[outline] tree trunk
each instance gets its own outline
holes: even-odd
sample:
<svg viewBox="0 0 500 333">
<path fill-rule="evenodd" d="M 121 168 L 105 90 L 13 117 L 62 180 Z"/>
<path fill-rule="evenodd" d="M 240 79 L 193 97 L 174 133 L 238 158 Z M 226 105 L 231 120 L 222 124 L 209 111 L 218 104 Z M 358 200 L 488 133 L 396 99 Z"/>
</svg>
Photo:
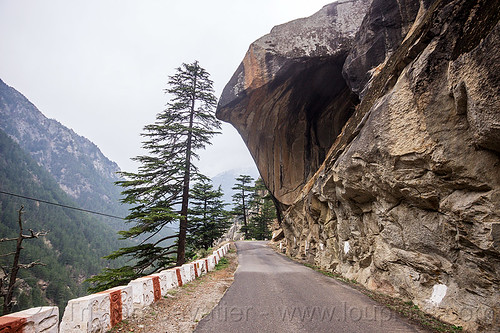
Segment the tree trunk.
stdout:
<svg viewBox="0 0 500 333">
<path fill-rule="evenodd" d="M 20 253 L 22 249 L 23 233 L 22 219 L 22 215 L 24 207 L 22 205 L 18 213 L 19 233 L 17 240 L 16 249 L 12 266 L 10 276 L 9 284 L 7 288 L 7 292 L 4 296 L 3 311 L 3 315 L 11 313 L 13 304 L 12 305 L 12 301 L 14 290 L 14 286 L 16 282 L 17 276 L 19 269 L 19 263 Z"/>
<path fill-rule="evenodd" d="M 247 217 L 247 210 L 245 204 L 245 191 L 243 187 L 242 189 L 242 206 L 243 214 L 244 230 L 245 238 L 246 240 L 248 236 Z M 244 183 L 243 186 L 245 186 Z"/>
<path fill-rule="evenodd" d="M 206 230 L 205 228 L 208 224 L 207 211 L 208 205 L 207 201 L 209 200 L 205 198 L 203 203 L 204 205 L 203 216 L 203 220 L 202 224 L 204 229 Z M 204 236 L 202 239 L 202 246 L 206 249 L 208 249 L 210 246 L 206 240 L 206 239 Z"/>
<path fill-rule="evenodd" d="M 189 191 L 190 175 L 191 161 L 192 139 L 192 133 L 194 116 L 196 95 L 197 75 L 198 75 L 197 68 L 197 61 L 194 75 L 190 114 L 189 125 L 185 163 L 185 170 L 183 182 L 183 189 L 180 224 L 179 229 L 179 234 L 176 265 L 180 266 L 185 263 L 185 248 L 187 229 L 188 222 L 187 219 L 189 199 Z"/>
</svg>

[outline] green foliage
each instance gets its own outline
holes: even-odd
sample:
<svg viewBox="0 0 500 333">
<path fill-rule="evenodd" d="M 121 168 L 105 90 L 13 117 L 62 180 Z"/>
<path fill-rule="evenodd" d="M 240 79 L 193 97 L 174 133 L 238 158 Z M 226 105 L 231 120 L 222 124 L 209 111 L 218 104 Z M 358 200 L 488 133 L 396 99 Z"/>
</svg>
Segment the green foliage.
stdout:
<svg viewBox="0 0 500 333">
<path fill-rule="evenodd" d="M 196 249 L 196 251 L 195 256 L 191 259 L 194 260 L 201 258 L 205 258 L 212 254 L 213 251 L 211 247 L 210 247 L 206 249 L 204 248 L 200 248 Z"/>
<path fill-rule="evenodd" d="M 244 223 L 241 230 L 245 235 L 245 239 L 256 239 L 260 240 L 269 239 L 271 236 L 270 224 L 276 219 L 276 208 L 270 194 L 261 178 L 257 179 L 254 186 L 249 185 L 253 181 L 252 177 L 245 175 L 240 175 L 236 180 L 237 182 L 233 188 L 236 192 L 233 196 L 233 201 L 235 204 L 232 214 Z"/>
<path fill-rule="evenodd" d="M 254 180 L 251 176 L 247 175 L 241 175 L 236 178 L 236 184 L 231 188 L 237 192 L 232 196 L 234 205 L 232 213 L 238 219 L 244 223 L 241 229 L 245 236 L 245 239 L 248 239 L 249 235 L 250 227 L 248 223 L 249 207 L 254 194 L 255 188 L 250 185 Z"/>
<path fill-rule="evenodd" d="M 72 189 L 79 187 L 78 197 L 72 199 L 79 207 L 118 216 L 125 216 L 128 210 L 127 206 L 120 203 L 120 188 L 113 183 L 120 178 L 115 173 L 118 169 L 117 165 L 105 158 L 97 146 L 84 137 L 80 136 L 53 119 L 48 119 L 31 103 L 21 94 L 14 89 L 8 86 L 0 79 L 0 112 L 2 116 L 0 123 L 0 129 L 17 142 L 23 151 L 31 154 L 31 158 L 45 169 L 58 182 Z M 122 220 L 102 217 L 98 217 L 99 220 L 116 230 L 122 230 L 125 224 Z M 25 125 L 19 126 L 21 120 Z M 97 170 L 96 163 L 100 166 Z"/>
<path fill-rule="evenodd" d="M 133 272 L 129 277 L 152 273 L 175 263 L 184 264 L 190 179 L 203 179 L 193 161 L 198 159 L 197 150 L 204 149 L 220 127 L 220 123 L 215 117 L 215 109 L 217 101 L 213 92 L 213 82 L 209 79 L 209 75 L 196 61 L 191 64 L 182 64 L 173 76 L 169 77 L 168 88 L 164 91 L 171 97 L 166 109 L 157 115 L 155 123 L 145 126 L 142 135 L 145 139 L 142 146 L 149 154 L 133 158 L 141 164 L 137 173 L 123 172 L 122 175 L 125 179 L 116 183 L 124 188 L 122 202 L 131 205 L 130 213 L 126 218 L 132 225 L 129 230 L 120 232 L 121 236 L 126 239 L 143 239 L 138 245 L 120 249 L 107 257 L 108 259 L 127 258 L 133 261 L 130 266 Z M 112 282 L 119 270 L 104 272 L 94 279 L 95 288 L 107 285 L 108 281 Z M 160 234 L 164 229 L 169 228 L 179 220 L 179 233 L 153 240 L 154 236 Z M 177 243 L 166 243 L 175 238 Z"/>
<path fill-rule="evenodd" d="M 229 262 L 227 258 L 223 257 L 222 257 L 216 265 L 215 268 L 215 270 L 221 270 L 227 268 L 229 266 Z"/>
<path fill-rule="evenodd" d="M 104 269 L 102 273 L 91 278 L 86 280 L 94 286 L 87 289 L 91 293 L 95 293 L 103 291 L 117 286 L 124 285 L 128 284 L 128 282 L 137 278 L 140 277 L 131 266 L 126 265 L 122 267 L 113 269 L 109 268 Z"/>
<path fill-rule="evenodd" d="M 276 210 L 273 202 L 269 199 L 262 199 L 262 201 L 259 205 L 258 210 L 255 214 L 251 216 L 249 228 L 249 236 L 258 240 L 270 239 L 272 234 L 269 227 L 272 222 L 276 219 Z"/>
<path fill-rule="evenodd" d="M 216 190 L 214 190 L 210 180 L 206 179 L 202 179 L 193 186 L 190 193 L 190 208 L 188 214 L 189 225 L 188 226 L 188 236 L 187 240 L 190 247 L 194 249 L 207 249 L 211 247 L 214 241 L 221 237 L 230 226 L 229 218 L 230 214 L 223 208 L 227 205 L 222 201 L 223 193 L 220 187 Z"/>
<path fill-rule="evenodd" d="M 27 263 L 39 260 L 46 266 L 37 266 L 27 270 L 20 270 L 18 277 L 20 278 L 15 295 L 19 304 L 13 307 L 13 311 L 20 311 L 26 307 L 47 305 L 50 301 L 63 309 L 69 299 L 85 295 L 87 285 L 80 281 L 97 273 L 110 263 L 101 257 L 125 245 L 111 228 L 85 213 L 0 194 L 0 238 L 9 237 L 16 237 L 18 231 L 17 224 L 17 212 L 22 204 L 25 208 L 24 221 L 25 229 L 50 231 L 47 236 L 23 243 L 24 248 L 21 253 L 21 263 Z M 62 191 L 52 176 L 41 167 L 10 138 L 0 130 L 0 182 L 1 190 L 71 206 L 79 206 Z M 15 249 L 15 243 L 0 243 L 0 253 L 9 253 Z M 0 265 L 8 267 L 13 257 L 0 257 Z"/>
<path fill-rule="evenodd" d="M 269 227 L 272 222 L 276 219 L 276 208 L 270 194 L 261 178 L 258 178 L 255 184 L 255 192 L 250 205 L 253 213 L 250 218 L 249 231 L 250 237 L 258 240 L 262 240 L 271 238 L 271 231 Z"/>
</svg>

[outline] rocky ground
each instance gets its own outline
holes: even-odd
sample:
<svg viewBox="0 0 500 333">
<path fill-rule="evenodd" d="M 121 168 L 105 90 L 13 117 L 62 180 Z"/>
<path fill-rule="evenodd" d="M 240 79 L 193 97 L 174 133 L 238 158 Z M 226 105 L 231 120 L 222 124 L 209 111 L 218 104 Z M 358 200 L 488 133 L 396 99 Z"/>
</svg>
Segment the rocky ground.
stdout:
<svg viewBox="0 0 500 333">
<path fill-rule="evenodd" d="M 198 322 L 214 308 L 232 283 L 234 279 L 234 273 L 238 265 L 237 256 L 234 243 L 226 256 L 227 264 L 218 265 L 218 269 L 198 279 L 187 284 L 180 288 L 173 289 L 163 298 L 152 305 L 134 313 L 133 317 L 124 321 L 111 330 L 112 333 L 124 332 L 128 333 L 132 332 L 137 333 L 160 332 L 183 332 L 181 333 L 193 332 L 196 327 Z"/>
</svg>

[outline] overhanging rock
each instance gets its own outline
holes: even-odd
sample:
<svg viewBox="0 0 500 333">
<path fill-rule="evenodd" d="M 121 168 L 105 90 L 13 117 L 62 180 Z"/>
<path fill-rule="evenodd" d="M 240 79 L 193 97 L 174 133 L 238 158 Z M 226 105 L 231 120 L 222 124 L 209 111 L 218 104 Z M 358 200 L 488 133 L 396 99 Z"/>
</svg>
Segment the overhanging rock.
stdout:
<svg viewBox="0 0 500 333">
<path fill-rule="evenodd" d="M 367 0 L 338 1 L 322 8 L 319 12 L 308 18 L 299 19 L 273 28 L 271 32 L 251 45 L 243 61 L 224 90 L 219 102 L 217 117 L 234 125 L 242 136 L 257 164 L 261 175 L 271 191 L 284 204 L 290 204 L 304 184 L 322 163 L 330 146 L 353 111 L 357 98 L 350 90 L 342 75 L 342 67 L 351 45 L 371 2 Z"/>
</svg>

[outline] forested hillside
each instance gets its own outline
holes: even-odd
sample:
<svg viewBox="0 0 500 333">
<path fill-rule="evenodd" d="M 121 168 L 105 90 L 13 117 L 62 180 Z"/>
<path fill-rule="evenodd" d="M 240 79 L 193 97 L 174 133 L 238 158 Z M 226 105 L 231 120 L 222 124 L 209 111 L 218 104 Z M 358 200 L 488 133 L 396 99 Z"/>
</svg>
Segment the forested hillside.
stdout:
<svg viewBox="0 0 500 333">
<path fill-rule="evenodd" d="M 18 304 L 13 311 L 43 304 L 57 304 L 62 310 L 68 299 L 86 294 L 87 284 L 82 282 L 90 276 L 98 273 L 108 264 L 102 257 L 123 246 L 114 230 L 89 214 L 39 202 L 6 195 L 0 193 L 0 238 L 17 236 L 17 213 L 22 204 L 25 208 L 24 221 L 25 230 L 32 229 L 36 231 L 43 230 L 49 231 L 48 235 L 39 239 L 23 241 L 24 249 L 21 254 L 21 263 L 31 262 L 39 259 L 46 266 L 37 266 L 28 270 L 21 270 L 20 275 L 21 279 L 17 294 Z M 71 206 L 77 206 L 75 200 L 62 191 L 55 179 L 32 159 L 25 151 L 0 129 L 0 190 Z M 14 250 L 14 242 L 0 243 L 0 253 L 5 254 Z M 11 257 L 0 257 L 0 264 L 11 263 Z"/>
<path fill-rule="evenodd" d="M 126 216 L 128 212 L 128 207 L 119 203 L 121 189 L 113 183 L 121 178 L 116 174 L 120 170 L 117 164 L 109 160 L 94 143 L 53 119 L 48 119 L 21 93 L 6 84 L 0 78 L 0 128 L 18 143 L 33 159 L 53 176 L 61 188 L 82 207 L 88 209 L 96 209 L 113 215 Z M 127 227 L 117 220 L 104 220 L 116 230 L 122 230 Z"/>
</svg>

